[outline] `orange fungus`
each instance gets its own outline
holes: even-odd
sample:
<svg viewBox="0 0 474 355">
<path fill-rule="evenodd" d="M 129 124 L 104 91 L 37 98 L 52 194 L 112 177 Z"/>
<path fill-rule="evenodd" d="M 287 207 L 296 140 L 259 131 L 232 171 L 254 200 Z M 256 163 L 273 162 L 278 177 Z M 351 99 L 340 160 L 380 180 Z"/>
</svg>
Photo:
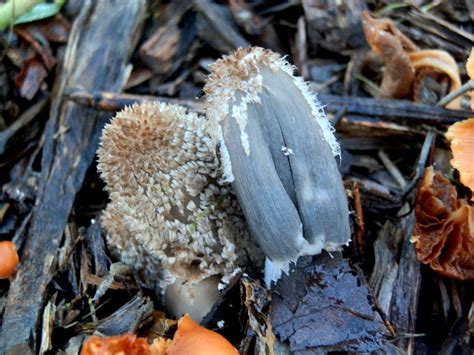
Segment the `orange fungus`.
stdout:
<svg viewBox="0 0 474 355">
<path fill-rule="evenodd" d="M 178 321 L 178 328 L 172 340 L 167 340 L 164 338 L 157 338 L 150 346 L 145 338 L 139 338 L 132 334 L 126 334 L 118 336 L 107 337 L 103 337 L 92 336 L 84 342 L 80 355 L 110 355 L 114 354 L 135 355 L 234 355 L 238 354 L 237 350 L 221 335 L 213 331 L 207 329 L 194 322 L 188 314 L 187 314 Z"/>
<path fill-rule="evenodd" d="M 143 338 L 138 338 L 132 334 L 118 335 L 120 336 L 103 337 L 93 336 L 87 339 L 84 343 L 81 351 L 81 355 L 112 355 L 116 354 L 139 355 L 147 355 L 151 354 L 147 341 Z"/>
<path fill-rule="evenodd" d="M 416 223 L 412 240 L 415 244 L 416 255 L 421 262 L 428 265 L 439 274 L 458 280 L 474 280 L 474 207 L 470 206 L 465 200 L 458 198 L 455 187 L 439 172 L 435 172 L 433 167 L 427 168 L 418 193 L 416 207 Z"/>
<path fill-rule="evenodd" d="M 474 156 L 474 118 L 470 118 L 470 119 L 456 123 L 449 128 L 445 136 L 451 141 L 451 147 L 453 158 L 451 161 L 452 166 L 458 170 L 462 184 L 469 188 L 473 193 L 472 199 L 474 200 L 474 164 L 473 160 Z"/>
<path fill-rule="evenodd" d="M 2 241 L 0 244 L 0 279 L 10 279 L 13 275 L 19 262 L 19 258 L 17 253 L 16 248 L 14 243 L 10 241 Z"/>
<path fill-rule="evenodd" d="M 171 343 L 168 347 L 166 354 L 171 355 L 187 354 L 190 355 L 233 355 L 238 354 L 237 350 L 221 335 L 213 331 L 207 329 L 194 322 L 189 315 L 185 314 L 180 320 L 178 324 L 178 328 Z"/>
</svg>

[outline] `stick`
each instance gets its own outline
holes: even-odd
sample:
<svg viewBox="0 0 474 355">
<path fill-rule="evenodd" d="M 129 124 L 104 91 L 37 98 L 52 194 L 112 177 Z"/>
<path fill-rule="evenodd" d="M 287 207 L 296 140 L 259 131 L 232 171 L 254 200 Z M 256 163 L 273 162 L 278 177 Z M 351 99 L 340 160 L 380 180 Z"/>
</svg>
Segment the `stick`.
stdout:
<svg viewBox="0 0 474 355">
<path fill-rule="evenodd" d="M 382 121 L 386 120 L 400 123 L 400 119 L 404 119 L 404 123 L 412 125 L 431 124 L 438 126 L 447 125 L 472 117 L 474 113 L 469 111 L 451 110 L 424 104 L 417 104 L 409 101 L 389 99 L 381 99 L 350 97 L 344 97 L 329 95 L 319 95 L 318 99 L 324 105 L 325 111 L 331 113 L 344 112 L 345 115 L 355 115 L 376 117 Z M 126 105 L 148 101 L 160 101 L 173 103 L 182 105 L 193 111 L 200 113 L 204 113 L 204 104 L 196 100 L 187 100 L 163 97 L 139 95 L 114 93 L 103 91 L 93 91 L 75 88 L 71 88 L 67 91 L 66 96 L 73 101 L 85 106 L 113 112 L 120 110 Z"/>
</svg>

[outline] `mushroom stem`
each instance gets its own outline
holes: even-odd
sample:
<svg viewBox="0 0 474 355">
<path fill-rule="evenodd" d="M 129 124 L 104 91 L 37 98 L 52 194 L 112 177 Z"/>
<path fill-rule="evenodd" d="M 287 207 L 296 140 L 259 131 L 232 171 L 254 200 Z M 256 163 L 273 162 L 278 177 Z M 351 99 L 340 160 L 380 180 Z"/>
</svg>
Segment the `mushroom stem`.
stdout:
<svg viewBox="0 0 474 355">
<path fill-rule="evenodd" d="M 216 275 L 208 278 L 196 283 L 191 283 L 183 279 L 177 279 L 174 283 L 167 286 L 165 293 L 165 301 L 168 312 L 174 317 L 179 318 L 186 314 L 190 315 L 192 319 L 199 323 L 209 312 L 218 299 L 219 295 L 218 286 L 220 279 L 220 277 Z"/>
</svg>

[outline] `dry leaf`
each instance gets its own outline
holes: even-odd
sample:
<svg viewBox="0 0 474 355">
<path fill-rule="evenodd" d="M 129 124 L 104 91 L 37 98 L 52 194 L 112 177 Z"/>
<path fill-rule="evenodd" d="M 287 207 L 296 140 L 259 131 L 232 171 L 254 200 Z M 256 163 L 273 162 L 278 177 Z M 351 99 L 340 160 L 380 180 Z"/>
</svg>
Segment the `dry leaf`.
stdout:
<svg viewBox="0 0 474 355">
<path fill-rule="evenodd" d="M 419 50 L 407 54 L 416 72 L 420 72 L 422 70 L 427 68 L 435 70 L 435 71 L 446 75 L 451 79 L 450 92 L 457 90 L 461 86 L 461 82 L 458 67 L 453 57 L 445 51 L 439 50 Z M 457 98 L 449 103 L 446 107 L 452 109 L 460 109 L 460 98 Z"/>
<path fill-rule="evenodd" d="M 417 46 L 400 31 L 396 27 L 390 19 L 374 19 L 367 11 L 363 13 L 363 26 L 366 39 L 371 49 L 379 55 L 385 64 L 380 96 L 384 98 L 402 98 L 408 96 L 411 91 L 413 81 L 415 77 L 415 71 L 407 53 L 417 50 Z"/>
<path fill-rule="evenodd" d="M 249 347 L 254 344 L 253 354 L 258 355 L 274 355 L 275 337 L 273 333 L 270 318 L 268 314 L 271 306 L 271 298 L 269 290 L 264 287 L 258 280 L 254 280 L 244 274 L 241 280 L 242 301 L 246 312 L 248 316 L 247 330 L 246 331 L 247 336 L 242 343 L 243 345 L 241 349 L 245 353 L 251 353 Z"/>
<path fill-rule="evenodd" d="M 367 42 L 373 51 L 381 57 L 384 63 L 383 77 L 380 89 L 380 96 L 386 98 L 404 98 L 413 94 L 414 84 L 426 73 L 426 69 L 431 69 L 438 73 L 446 75 L 450 78 L 451 83 L 450 88 L 450 92 L 457 90 L 461 85 L 460 77 L 456 62 L 450 54 L 445 51 L 429 49 L 427 50 L 419 50 L 415 44 L 400 31 L 399 31 L 391 20 L 386 18 L 378 19 L 373 18 L 368 12 L 364 12 L 363 17 L 363 26 Z M 460 97 L 446 106 L 451 109 L 460 109 Z"/>
<path fill-rule="evenodd" d="M 31 100 L 36 94 L 40 89 L 41 86 L 48 74 L 42 62 L 35 57 L 31 59 L 24 62 L 21 72 L 17 76 L 15 80 L 15 84 L 19 91 L 21 97 Z"/>
</svg>

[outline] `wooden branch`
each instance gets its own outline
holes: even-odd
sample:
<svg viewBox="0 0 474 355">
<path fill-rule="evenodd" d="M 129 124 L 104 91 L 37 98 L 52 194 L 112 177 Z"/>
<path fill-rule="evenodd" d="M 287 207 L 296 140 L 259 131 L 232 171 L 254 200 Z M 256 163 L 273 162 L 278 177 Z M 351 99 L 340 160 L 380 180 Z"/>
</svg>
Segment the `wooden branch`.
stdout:
<svg viewBox="0 0 474 355">
<path fill-rule="evenodd" d="M 0 347 L 0 354 L 27 354 L 36 353 L 41 335 L 41 317 L 48 292 L 48 287 L 56 269 L 58 248 L 77 192 L 81 187 L 86 172 L 94 157 L 103 124 L 108 120 L 109 115 L 89 109 L 70 101 L 65 100 L 63 96 L 64 91 L 72 87 L 81 87 L 88 91 L 99 90 L 120 91 L 129 55 L 133 49 L 140 31 L 139 27 L 143 20 L 145 9 L 145 0 L 140 0 L 121 2 L 119 7 L 113 0 L 89 1 L 83 3 L 81 11 L 73 26 L 67 46 L 61 73 L 57 78 L 46 135 L 42 158 L 42 167 L 38 198 L 35 205 L 25 247 L 22 254 L 21 265 L 9 291 L 3 319 Z"/>
<path fill-rule="evenodd" d="M 194 0 L 193 3 L 196 10 L 202 17 L 205 22 L 207 23 L 208 27 L 207 31 L 200 34 L 210 37 L 211 38 L 206 38 L 215 44 L 219 43 L 218 49 L 224 52 L 224 53 L 241 47 L 247 47 L 251 45 L 246 39 L 242 37 L 236 28 L 230 23 L 227 20 L 218 10 L 218 5 L 208 0 Z"/>
<path fill-rule="evenodd" d="M 319 95 L 318 97 L 327 112 L 338 112 L 343 110 L 344 114 L 378 117 L 384 120 L 393 121 L 400 123 L 401 118 L 405 124 L 416 125 L 425 124 L 438 126 L 451 124 L 472 117 L 474 113 L 470 111 L 453 110 L 445 109 L 431 105 L 419 104 L 404 100 L 386 99 L 361 98 L 357 97 L 344 97 L 329 95 Z"/>
<path fill-rule="evenodd" d="M 470 111 L 451 110 L 424 104 L 418 104 L 404 100 L 345 97 L 329 95 L 318 95 L 318 99 L 323 105 L 326 112 L 342 115 L 365 116 L 374 117 L 373 120 L 401 123 L 409 125 L 427 125 L 441 126 L 451 124 L 472 117 L 474 113 Z M 204 113 L 204 105 L 201 101 L 151 96 L 85 90 L 78 88 L 71 88 L 66 94 L 68 98 L 85 106 L 113 112 L 117 111 L 128 105 L 149 101 L 162 101 L 182 105 L 197 113 Z"/>
<path fill-rule="evenodd" d="M 152 101 L 157 101 L 166 102 L 172 104 L 177 104 L 185 107 L 192 111 L 203 114 L 205 113 L 204 104 L 205 103 L 194 100 L 177 99 L 173 98 L 129 94 L 123 93 L 101 92 L 97 91 L 93 92 L 80 89 L 74 88 L 66 92 L 66 97 L 81 105 L 111 112 L 116 112 L 122 109 L 123 107 L 131 105 L 135 103 L 140 103 Z"/>
</svg>

